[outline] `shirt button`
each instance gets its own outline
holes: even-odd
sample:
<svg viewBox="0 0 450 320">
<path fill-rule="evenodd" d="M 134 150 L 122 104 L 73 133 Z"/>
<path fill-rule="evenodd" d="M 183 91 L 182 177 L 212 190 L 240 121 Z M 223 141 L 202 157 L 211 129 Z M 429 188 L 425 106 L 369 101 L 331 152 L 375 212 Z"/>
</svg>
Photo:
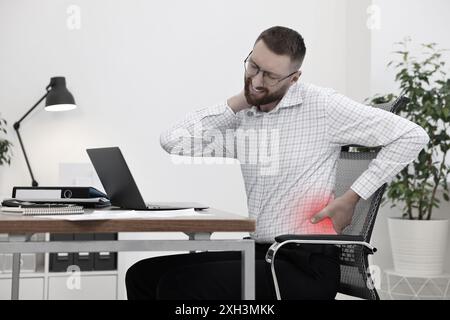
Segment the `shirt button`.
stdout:
<svg viewBox="0 0 450 320">
<path fill-rule="evenodd" d="M 252 115 L 253 117 L 253 112 L 252 111 L 248 111 L 247 114 L 247 116 L 251 117 Z"/>
</svg>

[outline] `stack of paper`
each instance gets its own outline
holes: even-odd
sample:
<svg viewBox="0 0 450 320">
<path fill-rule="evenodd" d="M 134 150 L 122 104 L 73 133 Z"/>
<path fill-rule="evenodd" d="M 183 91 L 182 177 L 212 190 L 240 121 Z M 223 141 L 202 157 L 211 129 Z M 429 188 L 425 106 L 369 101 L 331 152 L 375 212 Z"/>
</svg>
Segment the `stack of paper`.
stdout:
<svg viewBox="0 0 450 320">
<path fill-rule="evenodd" d="M 205 213 L 201 211 L 197 211 L 193 209 L 183 209 L 181 210 L 175 210 L 153 211 L 140 211 L 118 210 L 104 210 L 94 211 L 91 213 L 86 213 L 82 215 L 68 215 L 56 217 L 52 216 L 40 216 L 47 218 L 62 219 L 72 221 L 104 220 L 121 219 L 143 219 L 156 218 L 193 217 L 206 216 L 211 214 L 209 213 Z"/>
</svg>

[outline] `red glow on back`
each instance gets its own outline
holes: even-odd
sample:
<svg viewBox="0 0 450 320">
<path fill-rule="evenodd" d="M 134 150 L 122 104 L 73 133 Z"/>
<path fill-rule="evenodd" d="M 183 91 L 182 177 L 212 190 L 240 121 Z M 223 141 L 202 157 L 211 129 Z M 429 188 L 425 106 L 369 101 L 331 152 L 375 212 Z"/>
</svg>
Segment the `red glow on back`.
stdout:
<svg viewBox="0 0 450 320">
<path fill-rule="evenodd" d="M 317 214 L 329 204 L 335 197 L 331 194 L 328 196 L 314 197 L 310 196 L 306 197 L 299 203 L 298 208 L 298 219 L 296 219 L 296 230 L 298 229 L 298 234 L 337 234 L 333 227 L 333 224 L 331 218 L 326 218 L 319 222 L 315 224 L 311 223 L 311 218 Z"/>
</svg>

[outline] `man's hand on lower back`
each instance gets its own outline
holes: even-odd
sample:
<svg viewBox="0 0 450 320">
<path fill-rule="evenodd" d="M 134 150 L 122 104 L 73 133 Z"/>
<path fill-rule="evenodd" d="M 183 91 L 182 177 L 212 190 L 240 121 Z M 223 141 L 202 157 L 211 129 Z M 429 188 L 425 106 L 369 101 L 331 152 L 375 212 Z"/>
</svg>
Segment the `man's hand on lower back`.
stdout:
<svg viewBox="0 0 450 320">
<path fill-rule="evenodd" d="M 335 199 L 331 202 L 323 209 L 312 218 L 311 221 L 314 224 L 318 223 L 324 219 L 331 218 L 335 231 L 339 234 L 341 234 L 344 228 L 351 224 L 352 219 L 357 202 L 360 198 L 358 194 L 353 191 L 354 190 L 349 189 L 344 195 Z"/>
</svg>

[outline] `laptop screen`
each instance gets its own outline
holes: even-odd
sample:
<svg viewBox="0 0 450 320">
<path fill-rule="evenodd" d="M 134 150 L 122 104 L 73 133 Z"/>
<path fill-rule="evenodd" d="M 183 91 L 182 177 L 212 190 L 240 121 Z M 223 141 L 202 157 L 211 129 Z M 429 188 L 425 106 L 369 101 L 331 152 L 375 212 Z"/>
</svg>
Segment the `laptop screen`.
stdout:
<svg viewBox="0 0 450 320">
<path fill-rule="evenodd" d="M 112 205 L 127 209 L 134 209 L 141 210 L 147 208 L 133 177 L 123 156 L 122 153 L 118 147 L 110 147 L 108 148 L 102 148 L 88 149 L 86 150 L 101 182 L 110 200 Z"/>
</svg>

